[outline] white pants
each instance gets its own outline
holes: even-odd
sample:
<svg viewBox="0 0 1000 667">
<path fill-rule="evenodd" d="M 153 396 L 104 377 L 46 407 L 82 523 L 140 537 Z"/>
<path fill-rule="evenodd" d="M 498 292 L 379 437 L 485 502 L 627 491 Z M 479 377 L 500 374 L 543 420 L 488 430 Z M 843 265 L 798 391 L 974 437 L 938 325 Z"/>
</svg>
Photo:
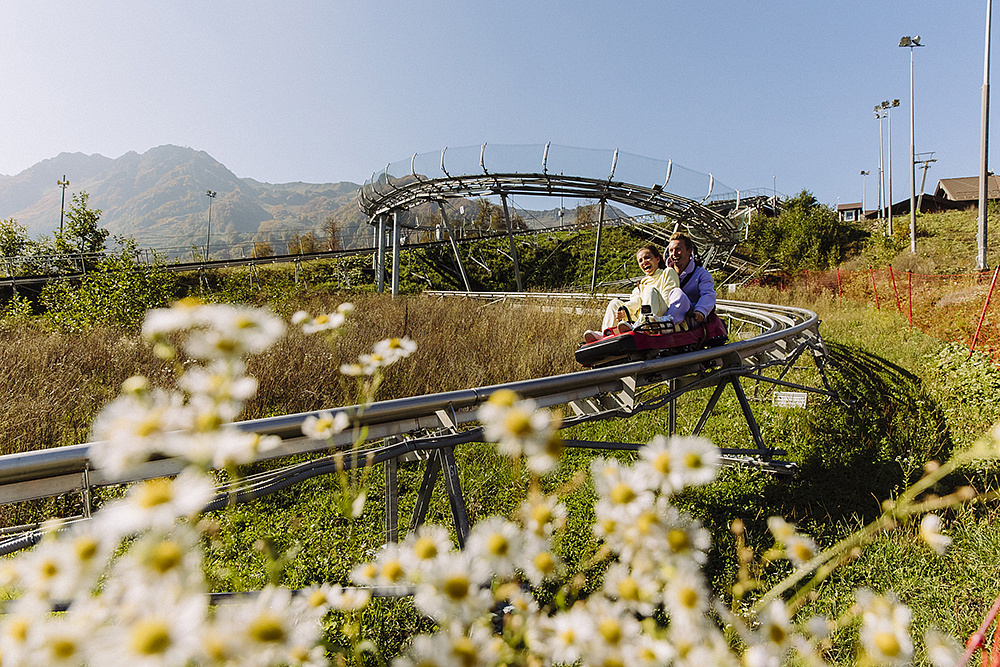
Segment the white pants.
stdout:
<svg viewBox="0 0 1000 667">
<path fill-rule="evenodd" d="M 639 317 L 641 305 L 649 305 L 651 309 L 651 314 L 658 317 L 669 316 L 672 321 L 678 322 L 684 318 L 691 306 L 689 299 L 682 289 L 676 287 L 669 292 L 668 297 L 665 301 L 657 288 L 651 286 L 641 294 L 641 302 L 631 301 L 625 302 L 620 299 L 614 299 L 608 304 L 602 323 L 602 331 L 615 326 L 618 320 L 616 316 L 619 308 L 626 307 L 633 321 Z"/>
</svg>

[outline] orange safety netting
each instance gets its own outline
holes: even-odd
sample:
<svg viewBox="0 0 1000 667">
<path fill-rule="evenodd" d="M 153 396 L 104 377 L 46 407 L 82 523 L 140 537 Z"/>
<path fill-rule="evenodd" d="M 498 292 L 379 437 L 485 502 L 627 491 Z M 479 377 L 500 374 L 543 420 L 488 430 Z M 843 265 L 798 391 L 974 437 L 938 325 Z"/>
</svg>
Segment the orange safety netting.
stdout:
<svg viewBox="0 0 1000 667">
<path fill-rule="evenodd" d="M 816 288 L 829 291 L 854 301 L 871 303 L 880 309 L 895 309 L 907 319 L 911 325 L 927 334 L 943 340 L 959 342 L 991 357 L 995 363 L 1000 364 L 1000 293 L 997 279 L 1000 268 L 991 272 L 933 275 L 894 272 L 891 268 L 870 269 L 863 271 L 844 271 L 839 269 L 808 272 L 799 279 Z"/>
</svg>

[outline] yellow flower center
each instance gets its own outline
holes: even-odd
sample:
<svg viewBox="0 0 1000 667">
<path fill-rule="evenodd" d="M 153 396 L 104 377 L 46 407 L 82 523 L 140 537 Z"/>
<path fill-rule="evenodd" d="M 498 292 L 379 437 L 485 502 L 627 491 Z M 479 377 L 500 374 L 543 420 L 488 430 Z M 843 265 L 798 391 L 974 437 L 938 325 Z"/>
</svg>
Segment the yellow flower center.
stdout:
<svg viewBox="0 0 1000 667">
<path fill-rule="evenodd" d="M 384 564 L 382 572 L 386 579 L 393 582 L 397 582 L 403 577 L 404 573 L 403 569 L 397 560 L 390 560 Z"/>
<path fill-rule="evenodd" d="M 678 598 L 681 604 L 688 609 L 693 609 L 698 605 L 699 599 L 698 592 L 691 588 L 686 588 L 679 592 Z"/>
<path fill-rule="evenodd" d="M 512 434 L 516 436 L 522 437 L 530 434 L 532 430 L 530 416 L 523 410 L 512 408 L 506 416 L 504 423 L 505 429 Z"/>
<path fill-rule="evenodd" d="M 602 620 L 599 626 L 599 631 L 607 643 L 615 645 L 619 643 L 622 637 L 621 626 L 615 619 L 606 618 Z"/>
<path fill-rule="evenodd" d="M 88 561 L 96 556 L 99 544 L 97 540 L 90 536 L 80 536 L 74 541 L 73 545 L 76 556 L 81 561 Z"/>
<path fill-rule="evenodd" d="M 478 663 L 478 652 L 476 646 L 470 638 L 466 637 L 459 637 L 452 642 L 451 651 L 460 664 L 466 667 L 472 667 Z"/>
<path fill-rule="evenodd" d="M 438 551 L 436 545 L 433 540 L 425 536 L 417 539 L 417 540 L 414 546 L 414 552 L 418 558 L 425 560 L 432 559 L 438 555 Z"/>
<path fill-rule="evenodd" d="M 783 627 L 777 624 L 771 624 L 768 629 L 768 634 L 771 642 L 775 644 L 781 644 L 785 641 L 787 634 Z"/>
<path fill-rule="evenodd" d="M 796 541 L 792 548 L 792 550 L 798 560 L 803 562 L 811 560 L 815 555 L 814 551 L 808 543 L 804 541 Z"/>
<path fill-rule="evenodd" d="M 551 554 L 547 552 L 542 552 L 534 557 L 534 566 L 544 575 L 550 575 L 555 569 L 555 562 Z"/>
<path fill-rule="evenodd" d="M 692 545 L 687 532 L 683 530 L 674 528 L 670 530 L 667 535 L 667 540 L 670 547 L 676 554 L 690 549 Z"/>
<path fill-rule="evenodd" d="M 470 582 L 467 576 L 463 574 L 456 574 L 446 580 L 443 587 L 444 593 L 453 599 L 460 600 L 467 597 L 470 589 Z"/>
<path fill-rule="evenodd" d="M 321 325 L 327 323 L 329 320 L 329 315 L 324 314 L 317 316 L 314 320 L 314 324 Z"/>
<path fill-rule="evenodd" d="M 874 637 L 874 642 L 877 648 L 887 657 L 894 657 L 900 654 L 901 646 L 897 638 L 893 633 L 887 632 L 879 632 Z"/>
<path fill-rule="evenodd" d="M 495 533 L 488 539 L 488 550 L 493 554 L 497 556 L 505 556 L 509 550 L 509 541 L 501 533 Z"/>
<path fill-rule="evenodd" d="M 624 483 L 619 483 L 612 491 L 610 495 L 613 502 L 620 504 L 626 504 L 634 500 L 636 497 L 634 490 L 628 485 Z"/>
<path fill-rule="evenodd" d="M 160 424 L 158 415 L 147 415 L 144 419 L 137 424 L 134 430 L 136 435 L 140 437 L 148 437 L 160 431 Z"/>
<path fill-rule="evenodd" d="M 172 482 L 167 479 L 154 479 L 143 484 L 139 492 L 139 505 L 144 508 L 149 509 L 164 504 L 169 503 L 173 498 Z"/>
<path fill-rule="evenodd" d="M 77 646 L 75 642 L 71 640 L 63 638 L 54 640 L 50 645 L 53 655 L 61 659 L 66 659 L 71 657 L 77 653 Z"/>
<path fill-rule="evenodd" d="M 700 455 L 695 453 L 687 453 L 684 460 L 687 468 L 692 469 L 698 469 L 702 467 L 703 463 L 702 459 Z"/>
<path fill-rule="evenodd" d="M 46 560 L 41 563 L 40 570 L 41 575 L 46 579 L 50 579 L 56 576 L 59 572 L 58 564 L 54 561 L 50 560 Z"/>
<path fill-rule="evenodd" d="M 17 618 L 7 623 L 6 630 L 10 637 L 19 642 L 25 641 L 27 637 L 28 625 L 27 621 L 22 618 Z"/>
<path fill-rule="evenodd" d="M 152 569 L 163 574 L 175 568 L 181 563 L 183 556 L 183 552 L 179 544 L 173 541 L 162 541 L 153 548 L 150 554 L 149 563 Z"/>
<path fill-rule="evenodd" d="M 635 601 L 639 599 L 639 589 L 637 584 L 634 579 L 630 577 L 626 577 L 618 584 L 618 592 L 620 597 L 627 600 Z"/>
<path fill-rule="evenodd" d="M 501 407 L 509 407 L 513 406 L 517 399 L 517 395 L 514 391 L 507 389 L 502 389 L 493 393 L 488 400 L 489 403 Z"/>
<path fill-rule="evenodd" d="M 388 345 L 389 349 L 398 349 L 403 348 L 400 339 L 396 338 L 391 338 Z"/>
<path fill-rule="evenodd" d="M 132 648 L 138 653 L 145 655 L 152 655 L 163 654 L 170 646 L 172 642 L 168 625 L 162 621 L 156 620 L 145 620 L 137 623 L 133 626 L 130 637 Z"/>
<path fill-rule="evenodd" d="M 308 600 L 310 605 L 315 608 L 321 606 L 327 602 L 326 595 L 320 590 L 314 590 L 310 595 Z"/>
<path fill-rule="evenodd" d="M 265 611 L 254 619 L 249 628 L 249 633 L 250 637 L 257 641 L 264 643 L 276 643 L 285 639 L 286 635 L 285 630 L 280 621 L 280 618 L 270 612 Z"/>
<path fill-rule="evenodd" d="M 660 474 L 668 474 L 671 469 L 671 458 L 669 452 L 660 452 L 653 460 L 653 466 Z"/>
<path fill-rule="evenodd" d="M 553 514 L 548 505 L 541 503 L 533 506 L 531 509 L 531 518 L 536 522 L 543 525 L 549 523 L 553 518 Z"/>
</svg>

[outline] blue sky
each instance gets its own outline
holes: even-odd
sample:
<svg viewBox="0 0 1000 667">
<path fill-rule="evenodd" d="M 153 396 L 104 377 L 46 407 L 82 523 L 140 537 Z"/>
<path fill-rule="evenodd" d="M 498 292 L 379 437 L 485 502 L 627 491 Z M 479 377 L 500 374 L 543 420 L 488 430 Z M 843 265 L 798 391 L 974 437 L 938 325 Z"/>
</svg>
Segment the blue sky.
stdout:
<svg viewBox="0 0 1000 667">
<path fill-rule="evenodd" d="M 162 2 L 101 0 L 74 3 L 34 0 L 0 5 L 0 173 L 11 175 L 64 151 L 118 156 L 168 143 L 205 150 L 240 176 L 270 182 L 362 182 L 376 170 L 416 153 L 483 144 L 543 144 L 619 150 L 707 173 L 734 189 L 762 188 L 792 195 L 805 188 L 829 205 L 865 199 L 872 209 L 877 183 L 879 128 L 871 109 L 883 99 L 901 99 L 892 116 L 893 199 L 906 199 L 909 189 L 909 49 L 897 47 L 901 35 L 920 35 L 924 46 L 914 53 L 916 151 L 936 152 L 926 183 L 930 192 L 940 178 L 977 175 L 986 3 L 882 0 L 733 2 L 508 0 L 504 2 L 303 0 L 288 2 L 210 0 Z"/>
</svg>

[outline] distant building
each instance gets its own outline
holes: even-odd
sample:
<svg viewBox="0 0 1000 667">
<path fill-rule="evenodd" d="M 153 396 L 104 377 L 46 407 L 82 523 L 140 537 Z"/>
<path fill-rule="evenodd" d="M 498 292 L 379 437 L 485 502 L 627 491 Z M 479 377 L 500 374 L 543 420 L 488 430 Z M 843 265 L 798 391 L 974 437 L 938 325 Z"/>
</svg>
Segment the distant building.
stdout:
<svg viewBox="0 0 1000 667">
<path fill-rule="evenodd" d="M 966 205 L 977 204 L 979 196 L 979 176 L 939 179 L 935 193 L 935 197 Z M 987 200 L 1000 199 L 1000 177 L 990 173 L 987 178 Z"/>
<path fill-rule="evenodd" d="M 856 203 L 842 204 L 838 204 L 837 208 L 838 218 L 840 221 L 851 222 L 855 222 L 861 220 L 864 216 L 863 208 L 861 202 Z"/>
</svg>

